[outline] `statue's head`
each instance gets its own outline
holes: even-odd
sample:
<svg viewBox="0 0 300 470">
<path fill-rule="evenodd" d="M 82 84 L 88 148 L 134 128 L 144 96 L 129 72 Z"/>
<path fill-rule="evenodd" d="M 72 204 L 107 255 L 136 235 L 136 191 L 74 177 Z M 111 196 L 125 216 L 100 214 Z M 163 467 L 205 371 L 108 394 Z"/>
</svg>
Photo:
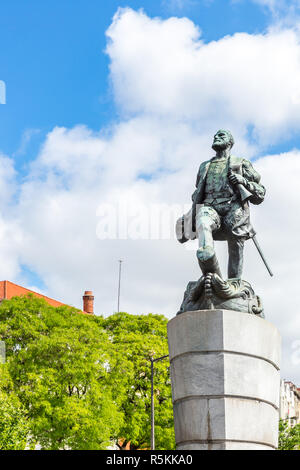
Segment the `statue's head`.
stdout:
<svg viewBox="0 0 300 470">
<path fill-rule="evenodd" d="M 223 150 L 227 148 L 231 148 L 234 144 L 234 140 L 232 135 L 230 131 L 221 129 L 219 130 L 218 130 L 214 137 L 212 148 L 216 151 Z"/>
</svg>

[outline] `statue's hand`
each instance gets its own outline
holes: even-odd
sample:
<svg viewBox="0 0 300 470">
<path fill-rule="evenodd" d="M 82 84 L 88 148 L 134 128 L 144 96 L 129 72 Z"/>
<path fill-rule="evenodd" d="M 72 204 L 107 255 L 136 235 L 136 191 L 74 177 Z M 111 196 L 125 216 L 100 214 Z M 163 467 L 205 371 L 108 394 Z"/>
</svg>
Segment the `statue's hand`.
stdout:
<svg viewBox="0 0 300 470">
<path fill-rule="evenodd" d="M 240 184 L 245 185 L 245 181 L 244 177 L 236 173 L 230 173 L 229 176 L 229 180 L 231 184 L 235 185 Z"/>
</svg>

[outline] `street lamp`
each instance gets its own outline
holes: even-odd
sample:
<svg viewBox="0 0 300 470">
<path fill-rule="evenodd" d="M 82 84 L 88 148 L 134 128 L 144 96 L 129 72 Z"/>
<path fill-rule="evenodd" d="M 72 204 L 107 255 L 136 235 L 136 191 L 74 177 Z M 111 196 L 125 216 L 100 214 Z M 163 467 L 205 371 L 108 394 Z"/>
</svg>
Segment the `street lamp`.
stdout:
<svg viewBox="0 0 300 470">
<path fill-rule="evenodd" d="M 168 357 L 168 355 L 164 355 L 164 356 L 153 359 L 153 356 L 150 356 L 149 360 L 151 361 L 151 450 L 155 450 L 155 430 L 154 409 L 154 363 L 160 360 L 162 360 Z"/>
</svg>

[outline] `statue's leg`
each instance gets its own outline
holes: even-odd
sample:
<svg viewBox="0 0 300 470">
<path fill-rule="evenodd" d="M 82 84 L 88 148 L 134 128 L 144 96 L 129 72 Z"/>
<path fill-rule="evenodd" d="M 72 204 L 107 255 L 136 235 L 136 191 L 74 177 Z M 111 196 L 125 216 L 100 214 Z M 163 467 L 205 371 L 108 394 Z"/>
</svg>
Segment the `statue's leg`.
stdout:
<svg viewBox="0 0 300 470">
<path fill-rule="evenodd" d="M 213 208 L 204 206 L 200 208 L 196 216 L 196 230 L 199 247 L 197 251 L 197 256 L 198 262 L 203 274 L 212 273 L 217 273 L 221 277 L 222 277 L 215 251 L 213 237 L 213 231 L 220 227 L 220 219 L 217 213 Z"/>
<path fill-rule="evenodd" d="M 243 259 L 244 241 L 242 238 L 232 237 L 227 240 L 228 244 L 228 252 L 229 256 L 228 263 L 228 278 L 236 278 L 241 279 L 242 275 L 243 267 Z"/>
</svg>

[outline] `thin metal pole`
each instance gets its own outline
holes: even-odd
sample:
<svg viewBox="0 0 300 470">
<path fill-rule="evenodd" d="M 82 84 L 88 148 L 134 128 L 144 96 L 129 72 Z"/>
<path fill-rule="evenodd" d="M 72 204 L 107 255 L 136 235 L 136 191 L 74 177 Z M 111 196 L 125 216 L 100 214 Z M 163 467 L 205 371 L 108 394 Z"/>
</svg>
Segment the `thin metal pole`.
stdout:
<svg viewBox="0 0 300 470">
<path fill-rule="evenodd" d="M 121 270 L 122 260 L 119 260 L 119 274 L 118 291 L 118 306 L 117 311 L 119 314 L 120 310 L 120 298 L 121 282 Z"/>
<path fill-rule="evenodd" d="M 151 361 L 151 450 L 155 450 L 155 433 L 154 428 L 155 430 L 154 417 L 154 362 L 152 358 L 150 359 Z"/>
<path fill-rule="evenodd" d="M 168 355 L 165 355 L 160 357 L 153 359 L 153 357 L 150 357 L 151 365 L 151 439 L 150 444 L 151 450 L 155 450 L 155 420 L 154 415 L 155 417 L 154 400 L 154 362 L 164 359 L 168 357 Z"/>
</svg>

